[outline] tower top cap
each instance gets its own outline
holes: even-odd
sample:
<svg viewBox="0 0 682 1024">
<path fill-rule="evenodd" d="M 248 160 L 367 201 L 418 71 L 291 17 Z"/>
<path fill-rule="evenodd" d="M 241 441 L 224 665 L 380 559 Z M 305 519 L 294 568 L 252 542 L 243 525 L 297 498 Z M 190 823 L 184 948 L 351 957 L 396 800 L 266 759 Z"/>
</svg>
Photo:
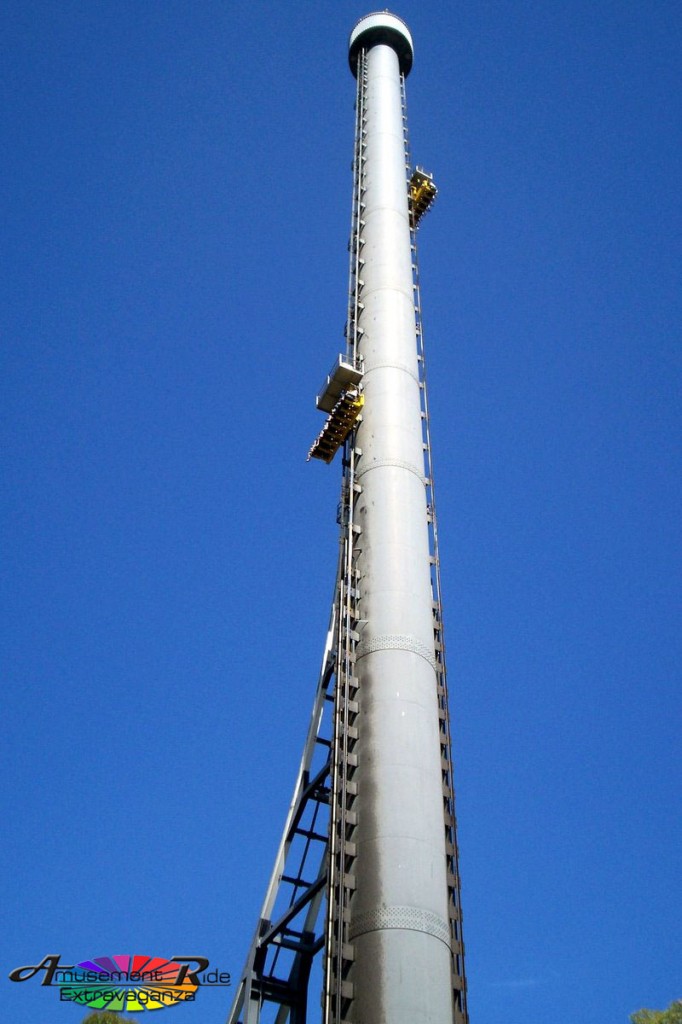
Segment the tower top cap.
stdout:
<svg viewBox="0 0 682 1024">
<path fill-rule="evenodd" d="M 349 41 L 349 61 L 352 73 L 357 77 L 357 67 L 358 55 L 361 48 L 368 48 L 377 44 L 387 44 L 397 52 L 401 72 L 406 75 L 411 71 L 414 50 L 410 31 L 403 20 L 387 11 L 369 14 L 358 21 L 351 33 Z"/>
</svg>

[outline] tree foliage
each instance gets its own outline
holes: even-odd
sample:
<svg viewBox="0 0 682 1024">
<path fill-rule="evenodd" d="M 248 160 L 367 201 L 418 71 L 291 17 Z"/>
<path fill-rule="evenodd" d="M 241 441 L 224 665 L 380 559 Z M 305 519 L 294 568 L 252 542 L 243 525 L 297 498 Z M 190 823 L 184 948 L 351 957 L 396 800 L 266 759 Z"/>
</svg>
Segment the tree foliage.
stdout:
<svg viewBox="0 0 682 1024">
<path fill-rule="evenodd" d="M 94 1011 L 84 1018 L 82 1024 L 137 1024 L 133 1018 L 124 1018 L 114 1011 L 106 1010 L 101 1011 Z"/>
<path fill-rule="evenodd" d="M 656 1010 L 642 1009 L 631 1015 L 630 1019 L 633 1024 L 682 1024 L 682 1000 L 675 1001 L 665 1010 Z"/>
</svg>

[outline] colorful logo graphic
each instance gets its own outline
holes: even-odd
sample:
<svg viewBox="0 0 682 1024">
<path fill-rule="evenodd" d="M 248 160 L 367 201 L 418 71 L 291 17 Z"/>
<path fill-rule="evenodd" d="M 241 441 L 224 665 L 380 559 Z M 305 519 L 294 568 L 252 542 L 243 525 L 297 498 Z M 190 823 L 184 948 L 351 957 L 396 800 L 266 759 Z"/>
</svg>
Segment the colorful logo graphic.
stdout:
<svg viewBox="0 0 682 1024">
<path fill-rule="evenodd" d="M 39 964 L 15 968 L 9 975 L 11 981 L 24 982 L 43 972 L 41 985 L 59 988 L 60 1000 L 97 1009 L 106 1009 L 118 1012 L 136 1012 L 161 1009 L 194 999 L 200 986 L 229 987 L 230 973 L 215 969 L 208 972 L 209 960 L 204 957 L 177 957 L 170 958 L 130 955 L 100 957 L 70 965 L 61 965 L 61 955 L 47 955 Z"/>
<path fill-rule="evenodd" d="M 60 1000 L 69 1001 L 97 1009 L 104 1008 L 118 1012 L 162 1009 L 180 1002 L 194 999 L 198 986 L 187 973 L 187 966 L 159 957 L 135 956 L 101 957 L 77 964 L 73 971 L 57 972 L 70 977 L 55 979 L 60 989 Z"/>
</svg>

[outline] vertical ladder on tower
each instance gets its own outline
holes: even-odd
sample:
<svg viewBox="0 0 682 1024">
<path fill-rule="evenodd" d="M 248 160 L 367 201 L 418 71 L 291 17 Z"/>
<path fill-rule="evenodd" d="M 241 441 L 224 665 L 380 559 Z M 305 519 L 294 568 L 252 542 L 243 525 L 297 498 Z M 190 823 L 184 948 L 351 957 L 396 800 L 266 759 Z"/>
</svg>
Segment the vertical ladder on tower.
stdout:
<svg viewBox="0 0 682 1024">
<path fill-rule="evenodd" d="M 262 910 L 226 1024 L 306 1024 L 309 977 L 314 957 L 323 952 L 323 981 L 322 1004 L 324 1024 L 344 1024 L 349 1020 L 353 991 L 347 976 L 353 960 L 353 948 L 349 938 L 349 905 L 354 889 L 355 770 L 357 766 L 357 680 L 354 671 L 357 624 L 358 583 L 356 561 L 359 528 L 354 519 L 354 508 L 361 489 L 355 478 L 356 461 L 360 456 L 354 428 L 344 443 L 341 497 L 337 516 L 340 530 L 339 556 L 330 621 L 309 729 L 293 796 Z M 346 328 L 346 362 L 361 371 L 357 348 L 362 286 L 362 244 L 365 141 L 366 54 L 363 49 L 358 60 L 352 218 L 349 246 L 349 295 Z"/>
<path fill-rule="evenodd" d="M 356 772 L 358 761 L 355 749 L 357 740 L 358 680 L 355 674 L 355 651 L 359 640 L 357 610 L 359 580 L 356 562 L 360 527 L 356 524 L 354 510 L 361 486 L 356 479 L 356 463 L 362 454 L 355 444 L 355 428 L 345 443 L 339 518 L 342 568 L 339 576 L 335 726 L 331 765 L 328 894 L 323 1002 L 323 1024 L 341 1024 L 350 1019 L 354 988 L 348 976 L 354 957 L 353 945 L 349 937 L 350 905 L 355 887 L 354 863 L 356 851 L 354 839 L 356 820 L 354 805 L 357 794 Z M 364 172 L 366 140 L 366 100 L 367 72 L 366 53 L 363 49 L 358 56 L 357 76 L 355 144 L 353 164 L 353 192 L 349 260 L 348 310 L 345 332 L 347 363 L 362 370 L 358 354 L 358 340 L 362 330 L 358 324 L 362 303 Z"/>
<path fill-rule="evenodd" d="M 426 372 L 426 368 L 417 247 L 417 232 L 421 213 L 414 210 L 411 198 L 414 179 L 410 153 L 407 125 L 405 78 L 403 74 L 401 82 L 407 190 L 410 203 L 410 223 L 414 301 L 421 404 L 422 434 L 430 551 L 435 658 L 438 666 L 437 677 L 443 795 L 444 826 L 446 851 L 453 1001 L 453 1024 L 468 1024 L 467 998 L 462 927 L 461 890 L 456 825 L 453 767 L 442 609 L 440 566 Z M 422 178 L 429 179 L 428 175 L 418 172 Z M 436 196 L 434 187 L 429 202 Z"/>
</svg>

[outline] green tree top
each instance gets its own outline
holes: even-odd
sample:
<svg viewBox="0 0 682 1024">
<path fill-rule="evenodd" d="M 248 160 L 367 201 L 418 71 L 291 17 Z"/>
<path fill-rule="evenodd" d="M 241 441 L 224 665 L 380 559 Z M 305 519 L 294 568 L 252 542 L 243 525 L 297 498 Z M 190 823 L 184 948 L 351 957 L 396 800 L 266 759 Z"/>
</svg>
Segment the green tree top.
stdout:
<svg viewBox="0 0 682 1024">
<path fill-rule="evenodd" d="M 633 1024 L 682 1024 L 682 1000 L 675 1001 L 665 1010 L 656 1010 L 642 1009 L 631 1015 L 630 1019 Z"/>
<path fill-rule="evenodd" d="M 136 1024 L 133 1018 L 124 1018 L 114 1011 L 106 1010 L 101 1011 L 94 1011 L 84 1018 L 82 1024 Z"/>
</svg>

